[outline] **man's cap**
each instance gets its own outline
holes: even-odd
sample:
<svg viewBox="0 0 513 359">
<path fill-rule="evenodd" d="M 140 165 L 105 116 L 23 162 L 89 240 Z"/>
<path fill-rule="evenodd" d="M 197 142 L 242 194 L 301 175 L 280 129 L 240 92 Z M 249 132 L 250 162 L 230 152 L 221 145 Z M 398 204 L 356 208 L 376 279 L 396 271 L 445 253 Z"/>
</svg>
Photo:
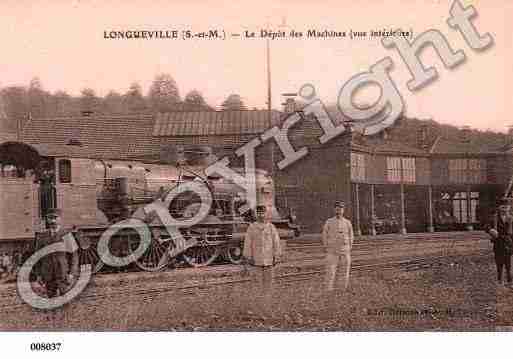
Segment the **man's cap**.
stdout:
<svg viewBox="0 0 513 359">
<path fill-rule="evenodd" d="M 345 206 L 345 202 L 343 201 L 336 201 L 334 207 L 337 208 L 344 208 Z"/>
<path fill-rule="evenodd" d="M 61 209 L 55 208 L 50 208 L 47 212 L 46 216 L 49 217 L 53 216 L 54 217 L 63 215 Z"/>
<path fill-rule="evenodd" d="M 267 207 L 264 205 L 257 205 L 256 207 L 256 211 L 259 212 L 263 212 L 267 211 Z"/>
</svg>

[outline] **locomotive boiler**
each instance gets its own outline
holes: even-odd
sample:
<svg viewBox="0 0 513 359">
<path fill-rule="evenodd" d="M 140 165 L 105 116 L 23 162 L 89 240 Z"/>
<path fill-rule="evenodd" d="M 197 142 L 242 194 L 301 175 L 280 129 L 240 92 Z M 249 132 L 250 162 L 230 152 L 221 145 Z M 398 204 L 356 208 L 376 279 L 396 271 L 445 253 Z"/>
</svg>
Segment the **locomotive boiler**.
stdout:
<svg viewBox="0 0 513 359">
<path fill-rule="evenodd" d="M 147 161 L 111 160 L 88 158 L 81 146 L 65 145 L 30 145 L 19 142 L 7 142 L 0 145 L 0 263 L 14 271 L 33 250 L 38 234 L 45 230 L 45 215 L 49 208 L 56 207 L 62 209 L 62 225 L 71 230 L 79 245 L 80 264 L 91 264 L 95 273 L 104 266 L 97 248 L 98 241 L 104 232 L 120 221 L 129 218 L 138 218 L 149 226 L 151 234 L 151 242 L 144 253 L 136 258 L 135 265 L 145 271 L 158 271 L 180 260 L 193 267 L 207 266 L 219 258 L 235 263 L 240 263 L 244 233 L 252 217 L 251 211 L 241 211 L 247 203 L 244 190 L 231 181 L 222 177 L 204 176 L 204 165 L 164 164 L 159 161 Z M 213 200 L 209 213 L 200 223 L 179 229 L 186 242 L 195 243 L 181 249 L 160 219 L 141 210 L 151 202 L 166 209 L 173 218 L 179 221 L 194 216 L 201 204 L 198 195 L 192 192 L 184 192 L 169 202 L 165 195 L 185 181 L 200 181 L 210 192 Z M 277 227 L 283 240 L 298 234 L 299 228 L 286 208 L 282 215 L 275 206 L 274 181 L 265 170 L 256 170 L 255 182 L 258 204 L 265 204 L 271 211 L 271 220 Z M 124 228 L 116 231 L 110 242 L 110 252 L 120 257 L 130 256 L 139 245 L 140 239 L 136 230 Z"/>
</svg>

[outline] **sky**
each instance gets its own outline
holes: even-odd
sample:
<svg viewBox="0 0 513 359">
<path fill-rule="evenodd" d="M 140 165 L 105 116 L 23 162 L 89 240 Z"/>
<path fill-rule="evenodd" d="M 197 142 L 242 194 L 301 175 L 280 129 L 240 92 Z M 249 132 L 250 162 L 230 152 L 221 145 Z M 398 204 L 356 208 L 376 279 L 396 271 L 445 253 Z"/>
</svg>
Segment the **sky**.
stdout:
<svg viewBox="0 0 513 359">
<path fill-rule="evenodd" d="M 382 45 L 378 38 L 367 37 L 360 39 L 277 39 L 270 42 L 272 106 L 278 109 L 283 101 L 282 92 L 297 92 L 303 84 L 313 84 L 324 103 L 336 103 L 340 88 L 353 76 L 364 71 L 387 55 L 394 61 L 394 68 L 390 74 L 406 103 L 406 116 L 434 120 L 442 123 L 503 131 L 513 123 L 511 116 L 511 95 L 507 88 L 513 79 L 513 43 L 511 19 L 513 15 L 513 0 L 461 0 L 463 5 L 474 5 L 478 14 L 473 23 L 481 35 L 489 32 L 495 44 L 484 52 L 476 52 L 469 47 L 459 32 L 452 29 L 446 23 L 453 0 L 405 0 L 237 1 L 89 0 L 3 0 L 0 4 L 0 35 L 2 42 L 0 61 L 0 86 L 27 85 L 37 75 L 47 91 L 63 90 L 77 96 L 82 88 L 91 87 L 102 97 L 112 89 L 124 94 L 132 82 L 139 82 L 146 94 L 155 75 L 163 72 L 171 74 L 177 82 L 182 98 L 192 89 L 200 90 L 209 104 L 217 106 L 231 93 L 239 93 L 249 108 L 265 108 L 267 92 L 266 67 L 266 43 L 265 39 L 231 38 L 224 40 L 191 39 L 117 40 L 104 38 L 104 31 L 119 30 L 189 30 L 196 32 L 218 29 L 228 34 L 270 28 L 276 31 L 306 31 L 310 29 L 342 31 L 364 31 L 399 28 L 413 31 L 413 37 L 429 29 L 436 29 L 443 33 L 454 50 L 464 50 L 467 62 L 452 70 L 447 70 L 432 48 L 425 49 L 421 57 L 427 66 L 435 65 L 439 76 L 433 83 L 413 93 L 405 85 L 411 76 L 397 52 Z M 356 97 L 356 102 L 373 103 L 379 95 L 379 89 L 370 86 Z"/>
</svg>

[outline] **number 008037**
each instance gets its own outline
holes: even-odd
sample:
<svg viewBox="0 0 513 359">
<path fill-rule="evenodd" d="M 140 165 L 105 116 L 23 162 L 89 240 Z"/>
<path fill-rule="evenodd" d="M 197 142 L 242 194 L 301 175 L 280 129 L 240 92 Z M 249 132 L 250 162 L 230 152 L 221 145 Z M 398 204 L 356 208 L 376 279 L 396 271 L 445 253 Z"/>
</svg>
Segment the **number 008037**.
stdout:
<svg viewBox="0 0 513 359">
<path fill-rule="evenodd" d="M 30 348 L 31 351 L 59 351 L 61 347 L 61 343 L 31 343 Z"/>
</svg>

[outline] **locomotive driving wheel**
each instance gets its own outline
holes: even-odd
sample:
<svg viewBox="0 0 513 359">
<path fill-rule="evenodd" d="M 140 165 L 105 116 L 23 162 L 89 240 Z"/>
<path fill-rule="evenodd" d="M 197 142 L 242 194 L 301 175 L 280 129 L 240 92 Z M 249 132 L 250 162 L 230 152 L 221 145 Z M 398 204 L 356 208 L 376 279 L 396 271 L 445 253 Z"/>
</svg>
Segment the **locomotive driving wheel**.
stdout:
<svg viewBox="0 0 513 359">
<path fill-rule="evenodd" d="M 142 270 L 150 272 L 155 272 L 160 271 L 166 268 L 170 261 L 169 253 L 169 249 L 173 244 L 172 240 L 164 240 L 159 236 L 152 233 L 151 240 L 150 244 L 146 250 L 135 262 L 136 266 Z M 138 242 L 131 242 L 130 248 L 132 252 L 136 250 L 139 244 Z"/>
<path fill-rule="evenodd" d="M 188 240 L 195 240 L 196 244 L 193 246 L 186 249 L 182 256 L 184 260 L 188 265 L 196 268 L 201 267 L 208 266 L 216 260 L 220 253 L 219 249 L 215 242 L 208 241 L 217 237 L 219 234 L 219 230 L 215 228 L 205 227 L 200 228 L 196 228 L 185 233 Z"/>
<path fill-rule="evenodd" d="M 196 268 L 210 265 L 219 255 L 219 250 L 215 245 L 202 244 L 192 247 L 188 249 L 183 253 L 183 257 L 186 263 L 191 266 Z"/>
</svg>

